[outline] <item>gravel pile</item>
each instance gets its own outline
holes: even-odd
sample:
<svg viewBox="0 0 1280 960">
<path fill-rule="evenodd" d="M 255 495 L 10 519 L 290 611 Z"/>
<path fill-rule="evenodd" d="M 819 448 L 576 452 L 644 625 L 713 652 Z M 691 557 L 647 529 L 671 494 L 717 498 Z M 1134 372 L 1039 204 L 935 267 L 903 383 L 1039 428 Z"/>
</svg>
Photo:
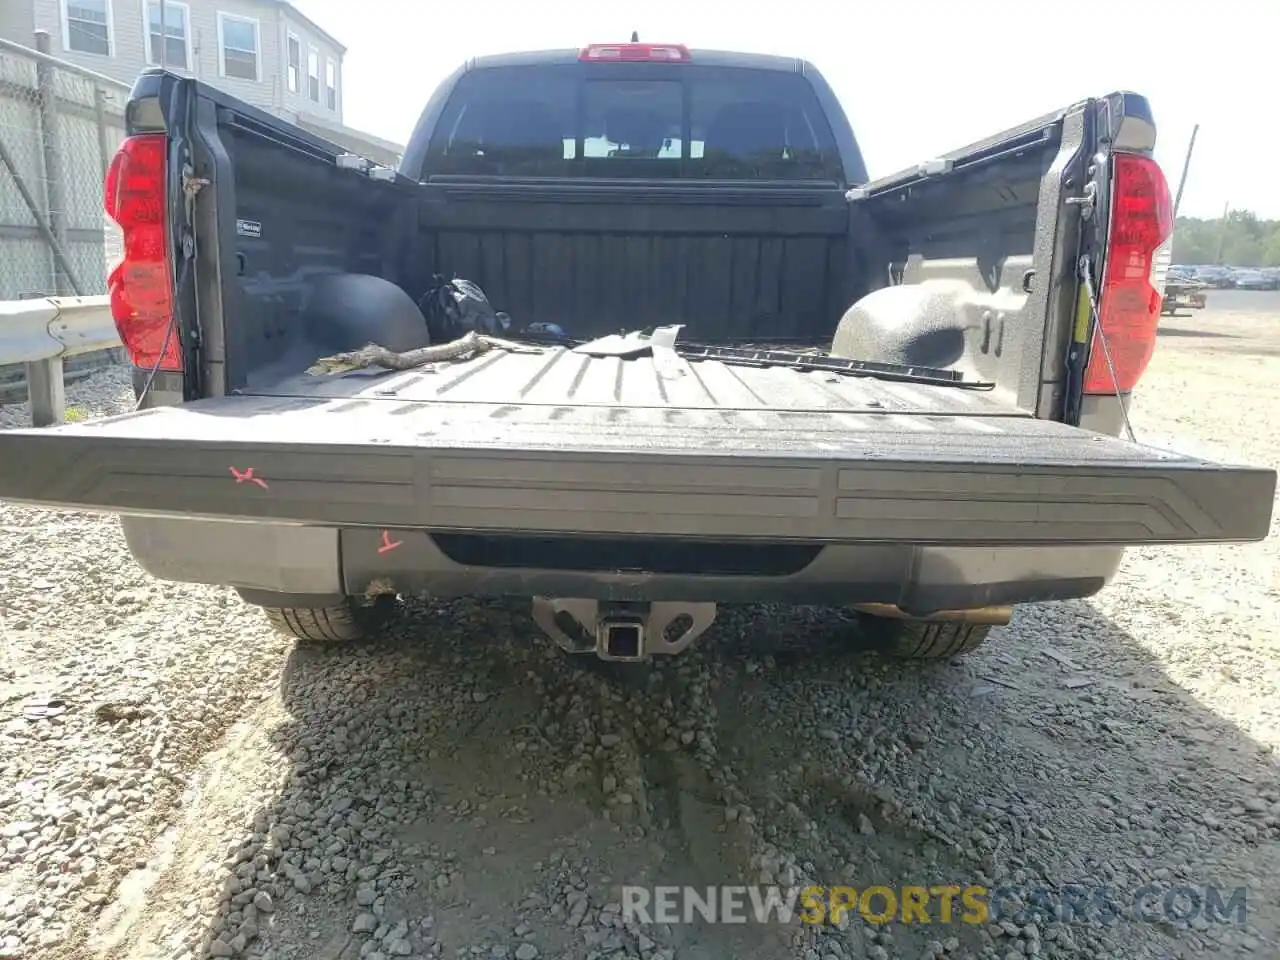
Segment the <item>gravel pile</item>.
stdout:
<svg viewBox="0 0 1280 960">
<path fill-rule="evenodd" d="M 57 957 L 70 950 L 130 876 L 142 869 L 188 787 L 187 770 L 255 700 L 269 696 L 285 646 L 224 591 L 157 583 L 132 562 L 114 516 L 54 512 L 0 503 L 0 957 Z M 129 411 L 133 401 L 127 370 L 111 369 L 67 389 L 71 416 L 96 417 Z M 0 425 L 29 426 L 25 404 L 0 408 Z"/>
<path fill-rule="evenodd" d="M 337 650 L 293 649 L 227 590 L 155 583 L 132 564 L 112 518 L 0 506 L 0 612 L 5 647 L 0 700 L 0 958 L 433 958 L 763 960 L 1253 957 L 1280 955 L 1280 766 L 1280 673 L 1275 540 L 1258 545 L 1133 552 L 1117 581 L 1095 600 L 1029 607 L 975 656 L 922 669 L 858 655 L 855 626 L 836 610 L 732 607 L 685 657 L 640 668 L 564 658 L 534 627 L 522 602 L 409 602 L 378 642 Z M 839 925 L 634 924 L 621 914 L 621 884 L 808 884 L 1009 886 L 1004 912 L 983 924 L 871 924 L 856 916 Z M 1280 443 L 1242 420 L 1275 379 L 1273 365 L 1163 346 L 1134 418 L 1146 438 L 1251 462 L 1275 462 Z M 1132 915 L 1133 890 L 1248 887 L 1245 923 Z M 1064 896 L 1072 883 L 1111 892 L 1070 923 L 1050 914 L 1044 896 Z M 71 400 L 106 414 L 130 399 L 124 378 L 99 377 Z M 1183 414 L 1195 390 L 1222 398 Z"/>
</svg>

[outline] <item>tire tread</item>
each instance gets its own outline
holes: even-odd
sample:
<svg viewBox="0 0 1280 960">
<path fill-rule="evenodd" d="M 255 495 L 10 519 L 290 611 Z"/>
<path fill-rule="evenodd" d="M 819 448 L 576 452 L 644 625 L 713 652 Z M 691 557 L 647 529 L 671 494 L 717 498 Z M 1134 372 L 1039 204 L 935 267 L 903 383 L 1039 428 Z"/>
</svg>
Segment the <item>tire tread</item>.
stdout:
<svg viewBox="0 0 1280 960">
<path fill-rule="evenodd" d="M 319 644 L 333 644 L 350 642 L 362 638 L 366 632 L 364 625 L 360 622 L 352 605 L 346 604 L 315 608 L 264 608 L 268 619 L 276 630 L 301 642 Z"/>
<path fill-rule="evenodd" d="M 903 659 L 926 660 L 946 659 L 971 652 L 986 642 L 992 629 L 990 625 L 951 621 L 900 620 L 868 615 L 867 620 L 877 642 L 876 646 L 889 655 Z"/>
</svg>

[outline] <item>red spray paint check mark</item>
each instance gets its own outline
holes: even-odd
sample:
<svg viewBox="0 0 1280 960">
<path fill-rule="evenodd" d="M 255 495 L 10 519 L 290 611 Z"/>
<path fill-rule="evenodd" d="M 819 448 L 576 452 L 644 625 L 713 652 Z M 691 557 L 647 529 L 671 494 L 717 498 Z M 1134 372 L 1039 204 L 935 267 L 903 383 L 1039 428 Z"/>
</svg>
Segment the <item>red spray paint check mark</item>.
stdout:
<svg viewBox="0 0 1280 960">
<path fill-rule="evenodd" d="M 246 482 L 253 483 L 263 489 L 269 489 L 268 485 L 265 480 L 254 475 L 254 467 L 247 468 L 243 471 L 238 471 L 233 465 L 229 469 L 234 478 L 237 485 Z"/>
<path fill-rule="evenodd" d="M 381 544 L 376 551 L 380 554 L 385 554 L 390 552 L 402 545 L 403 541 L 392 541 L 388 530 L 383 530 Z"/>
</svg>

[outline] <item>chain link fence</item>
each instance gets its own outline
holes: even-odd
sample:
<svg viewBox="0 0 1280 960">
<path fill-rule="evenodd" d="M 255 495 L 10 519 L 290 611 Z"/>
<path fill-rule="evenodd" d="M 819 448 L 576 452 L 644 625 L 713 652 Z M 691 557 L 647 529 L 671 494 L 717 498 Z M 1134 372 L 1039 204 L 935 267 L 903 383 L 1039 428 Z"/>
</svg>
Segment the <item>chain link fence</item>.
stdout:
<svg viewBox="0 0 1280 960">
<path fill-rule="evenodd" d="M 124 109 L 130 86 L 50 56 L 46 52 L 0 38 L 0 301 L 59 295 L 97 295 L 106 293 L 106 273 L 120 253 L 120 233 L 103 211 L 103 181 L 108 166 L 124 135 Z M 122 357 L 119 351 L 85 355 L 68 364 L 69 380 Z M 23 368 L 0 365 L 0 401 L 25 391 Z M 36 35 L 37 45 L 46 49 L 48 36 Z"/>
<path fill-rule="evenodd" d="M 103 180 L 108 165 L 124 134 L 124 109 L 129 86 L 56 59 L 40 51 L 0 39 L 0 301 L 38 296 L 105 293 L 107 268 L 118 252 L 119 232 L 106 217 L 102 206 Z"/>
</svg>

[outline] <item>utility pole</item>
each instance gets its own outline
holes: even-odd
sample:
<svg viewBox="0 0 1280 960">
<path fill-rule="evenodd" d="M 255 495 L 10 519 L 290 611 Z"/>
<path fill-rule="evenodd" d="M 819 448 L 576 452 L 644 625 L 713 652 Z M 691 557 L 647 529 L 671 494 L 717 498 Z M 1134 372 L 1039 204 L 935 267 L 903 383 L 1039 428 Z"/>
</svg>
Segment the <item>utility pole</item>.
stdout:
<svg viewBox="0 0 1280 960">
<path fill-rule="evenodd" d="M 1183 167 L 1174 202 L 1173 213 L 1173 217 L 1176 223 L 1177 215 L 1182 197 L 1189 169 L 1189 166 L 1199 127 L 1198 123 L 1194 125 L 1185 157 Z"/>
<path fill-rule="evenodd" d="M 167 42 L 166 19 L 166 8 L 167 4 L 166 0 L 158 0 L 160 21 L 159 25 L 160 41 L 159 64 L 162 69 L 167 68 Z"/>
<path fill-rule="evenodd" d="M 1229 216 L 1230 206 L 1229 201 L 1224 203 L 1224 212 L 1220 223 L 1219 236 L 1215 260 L 1216 265 L 1221 266 L 1223 258 L 1226 236 L 1226 230 Z"/>
</svg>

